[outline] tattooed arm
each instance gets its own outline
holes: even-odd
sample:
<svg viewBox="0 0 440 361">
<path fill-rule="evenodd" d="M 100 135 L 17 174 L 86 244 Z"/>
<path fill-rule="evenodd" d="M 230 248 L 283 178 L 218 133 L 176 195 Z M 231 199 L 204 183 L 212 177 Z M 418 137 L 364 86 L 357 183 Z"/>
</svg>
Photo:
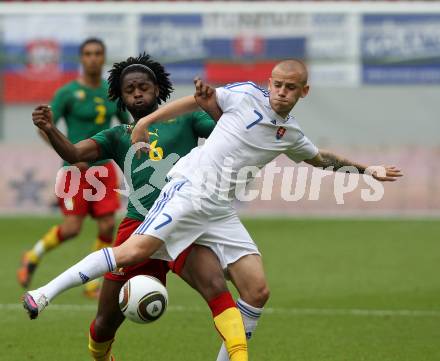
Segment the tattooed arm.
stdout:
<svg viewBox="0 0 440 361">
<path fill-rule="evenodd" d="M 358 173 L 364 174 L 365 173 L 380 181 L 395 181 L 397 177 L 401 177 L 402 175 L 401 171 L 394 166 L 368 166 L 357 163 L 325 150 L 319 150 L 319 153 L 314 158 L 304 161 L 312 166 L 335 171 L 341 171 L 349 173 L 350 171 L 349 167 L 352 167 L 352 172 L 357 172 L 353 169 L 356 169 Z"/>
<path fill-rule="evenodd" d="M 364 173 L 367 167 L 367 166 L 356 163 L 335 154 L 324 150 L 320 149 L 318 154 L 314 158 L 304 161 L 315 167 L 329 168 L 329 170 L 337 171 L 344 167 L 352 167 L 356 168 L 359 173 Z"/>
</svg>

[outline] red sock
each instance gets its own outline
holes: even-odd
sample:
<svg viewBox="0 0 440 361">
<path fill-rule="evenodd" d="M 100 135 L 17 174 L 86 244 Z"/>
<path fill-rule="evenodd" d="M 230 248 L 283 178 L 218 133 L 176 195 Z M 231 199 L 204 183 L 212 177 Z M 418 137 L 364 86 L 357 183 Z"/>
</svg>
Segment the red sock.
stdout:
<svg viewBox="0 0 440 361">
<path fill-rule="evenodd" d="M 90 335 L 92 339 L 96 342 L 104 342 L 112 340 L 114 337 L 114 335 L 110 337 L 99 337 L 96 335 L 95 326 L 96 319 L 94 319 L 90 325 Z"/>
<path fill-rule="evenodd" d="M 224 311 L 229 308 L 235 308 L 236 306 L 231 294 L 229 291 L 225 291 L 209 301 L 208 304 L 212 312 L 213 317 L 215 317 L 220 314 Z"/>
</svg>

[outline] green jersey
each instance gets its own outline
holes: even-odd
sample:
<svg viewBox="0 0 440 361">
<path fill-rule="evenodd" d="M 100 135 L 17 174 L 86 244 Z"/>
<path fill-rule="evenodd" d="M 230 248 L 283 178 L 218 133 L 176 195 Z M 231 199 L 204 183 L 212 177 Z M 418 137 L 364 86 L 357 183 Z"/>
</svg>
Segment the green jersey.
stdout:
<svg viewBox="0 0 440 361">
<path fill-rule="evenodd" d="M 73 144 L 89 138 L 101 131 L 110 128 L 112 116 L 117 116 L 121 123 L 128 123 L 128 113 L 118 111 L 116 104 L 108 99 L 108 83 L 103 79 L 99 88 L 92 88 L 82 85 L 76 80 L 66 84 L 57 91 L 51 104 L 55 125 L 63 117 L 67 127 L 67 137 Z"/>
<path fill-rule="evenodd" d="M 123 171 L 127 160 L 130 168 L 125 171 L 130 173 L 125 176 L 130 178 L 129 186 L 131 195 L 148 184 L 148 194 L 136 200 L 130 196 L 127 211 L 127 217 L 134 219 L 143 220 L 146 214 L 160 193 L 160 189 L 155 184 L 151 177 L 157 168 L 153 162 L 161 162 L 161 173 L 166 175 L 173 164 L 164 160 L 169 154 L 176 154 L 181 158 L 197 146 L 199 138 L 207 138 L 215 126 L 215 122 L 204 112 L 194 112 L 170 120 L 166 122 L 156 123 L 148 129 L 150 148 L 149 154 L 144 154 L 139 158 L 132 153 L 126 158 L 131 146 L 131 136 L 128 125 L 121 125 L 102 131 L 91 138 L 100 146 L 100 159 L 113 159 Z M 150 161 L 150 165 L 142 169 L 138 167 L 145 164 Z"/>
</svg>

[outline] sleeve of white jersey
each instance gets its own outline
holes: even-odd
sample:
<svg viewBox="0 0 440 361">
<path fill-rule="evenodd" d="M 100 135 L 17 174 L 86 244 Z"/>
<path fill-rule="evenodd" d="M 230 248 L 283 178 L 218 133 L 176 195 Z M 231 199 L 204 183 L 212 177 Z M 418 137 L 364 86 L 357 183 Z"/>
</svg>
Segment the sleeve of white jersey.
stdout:
<svg viewBox="0 0 440 361">
<path fill-rule="evenodd" d="M 216 88 L 216 92 L 217 102 L 219 106 L 223 112 L 227 112 L 232 111 L 233 108 L 239 104 L 242 98 L 245 94 L 254 98 L 258 100 L 262 101 L 269 96 L 268 91 L 261 88 L 253 82 L 248 81 L 246 82 L 241 82 L 229 84 L 224 87 Z"/>
<path fill-rule="evenodd" d="M 298 141 L 285 153 L 288 157 L 297 163 L 299 163 L 305 160 L 311 159 L 315 157 L 319 152 L 318 148 L 304 135 L 302 134 Z"/>
<path fill-rule="evenodd" d="M 220 88 L 216 88 L 216 97 L 217 103 L 221 109 L 224 113 L 230 111 L 232 108 L 234 104 L 234 93 L 224 87 L 218 87 Z"/>
</svg>

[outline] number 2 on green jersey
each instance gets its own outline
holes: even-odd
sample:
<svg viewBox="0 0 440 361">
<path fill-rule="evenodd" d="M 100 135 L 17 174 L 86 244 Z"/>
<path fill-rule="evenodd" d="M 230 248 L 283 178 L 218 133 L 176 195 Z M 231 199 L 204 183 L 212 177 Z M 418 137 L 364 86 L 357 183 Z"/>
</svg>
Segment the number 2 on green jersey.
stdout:
<svg viewBox="0 0 440 361">
<path fill-rule="evenodd" d="M 101 104 L 97 104 L 99 105 L 96 105 L 95 109 L 98 113 L 95 119 L 95 123 L 100 125 L 104 123 L 105 121 L 107 109 L 106 109 L 105 105 Z"/>
</svg>

